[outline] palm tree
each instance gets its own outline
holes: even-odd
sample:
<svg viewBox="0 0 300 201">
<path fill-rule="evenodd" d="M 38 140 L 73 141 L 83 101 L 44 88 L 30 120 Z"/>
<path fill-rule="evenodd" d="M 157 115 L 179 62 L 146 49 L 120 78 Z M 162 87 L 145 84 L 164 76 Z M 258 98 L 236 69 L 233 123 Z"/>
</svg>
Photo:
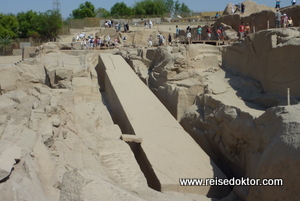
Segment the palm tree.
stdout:
<svg viewBox="0 0 300 201">
<path fill-rule="evenodd" d="M 12 41 L 9 36 L 5 36 L 7 37 L 3 37 L 1 38 L 0 36 L 0 47 L 3 46 L 3 54 L 6 55 L 6 47 L 10 46 L 12 43 Z"/>
</svg>

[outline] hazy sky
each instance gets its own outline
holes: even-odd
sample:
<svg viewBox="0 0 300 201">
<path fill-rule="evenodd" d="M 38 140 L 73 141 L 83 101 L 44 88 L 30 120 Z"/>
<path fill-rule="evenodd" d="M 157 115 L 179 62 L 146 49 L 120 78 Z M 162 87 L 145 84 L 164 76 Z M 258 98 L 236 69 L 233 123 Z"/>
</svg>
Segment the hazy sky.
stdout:
<svg viewBox="0 0 300 201">
<path fill-rule="evenodd" d="M 16 14 L 23 11 L 25 12 L 31 10 L 39 12 L 44 12 L 48 10 L 53 8 L 53 0 L 0 0 L 0 13 L 11 13 Z M 200 12 L 203 11 L 223 11 L 228 3 L 237 3 L 241 1 L 234 0 L 236 1 L 216 0 L 179 0 L 179 2 L 183 2 L 188 5 L 191 10 Z M 85 2 L 87 0 L 60 0 L 61 10 L 62 14 L 64 18 L 68 17 L 72 10 L 78 8 L 80 4 Z M 117 2 L 123 2 L 129 6 L 133 6 L 137 0 L 88 0 L 94 4 L 96 8 L 102 7 L 109 10 Z M 275 0 L 257 0 L 256 2 L 259 4 L 263 4 L 271 7 L 275 7 Z M 281 0 L 281 7 L 286 6 L 291 4 L 291 0 Z"/>
</svg>

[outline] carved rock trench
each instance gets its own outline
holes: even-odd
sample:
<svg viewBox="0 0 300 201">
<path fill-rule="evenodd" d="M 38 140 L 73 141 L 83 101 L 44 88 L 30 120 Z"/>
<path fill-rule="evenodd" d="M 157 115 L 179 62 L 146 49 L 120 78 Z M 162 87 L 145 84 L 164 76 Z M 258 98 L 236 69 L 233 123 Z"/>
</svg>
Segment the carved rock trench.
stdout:
<svg viewBox="0 0 300 201">
<path fill-rule="evenodd" d="M 282 168 L 289 171 L 294 170 L 298 176 L 297 165 L 300 161 L 299 142 L 299 119 L 296 114 L 300 106 L 276 106 L 284 99 L 281 94 L 270 94 L 264 92 L 263 80 L 257 80 L 245 73 L 238 73 L 238 65 L 242 58 L 236 58 L 236 62 L 232 61 L 231 50 L 236 54 L 242 55 L 249 42 L 247 38 L 245 43 L 240 44 L 240 48 L 229 47 L 214 47 L 206 45 L 199 45 L 164 47 L 160 47 L 156 49 L 140 49 L 136 52 L 123 50 L 120 53 L 127 61 L 141 78 L 181 124 L 206 152 L 229 178 L 282 178 L 285 186 L 233 186 L 232 192 L 224 200 L 286 200 L 295 200 L 296 190 L 292 183 L 297 181 L 293 175 L 289 175 L 286 171 L 282 171 Z M 256 36 L 256 41 L 268 40 L 270 34 L 266 31 L 250 37 L 252 44 Z M 296 36 L 292 30 L 284 32 L 286 38 Z M 294 44 L 285 43 L 286 51 L 294 49 Z M 290 39 L 286 40 L 282 37 L 281 41 L 293 41 Z M 257 52 L 261 48 L 265 46 L 257 46 Z M 222 64 L 227 64 L 224 72 Z M 224 57 L 222 62 L 222 52 L 226 53 Z M 290 70 L 298 66 L 289 66 Z M 229 64 L 235 64 L 233 69 Z M 253 62 L 259 62 L 256 58 Z M 280 76 L 286 77 L 286 73 Z"/>
</svg>

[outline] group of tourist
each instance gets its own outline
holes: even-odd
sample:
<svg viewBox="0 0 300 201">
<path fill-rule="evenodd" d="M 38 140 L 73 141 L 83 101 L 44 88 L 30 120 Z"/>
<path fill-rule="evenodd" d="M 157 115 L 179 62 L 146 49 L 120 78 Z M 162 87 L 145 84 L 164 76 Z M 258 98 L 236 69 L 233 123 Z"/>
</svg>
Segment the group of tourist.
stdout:
<svg viewBox="0 0 300 201">
<path fill-rule="evenodd" d="M 166 44 L 165 42 L 165 38 L 162 34 L 158 33 L 157 37 L 158 41 L 158 46 L 162 46 Z M 148 47 L 152 47 L 153 45 L 153 40 L 152 35 L 150 35 L 147 41 L 148 43 Z M 172 37 L 170 33 L 168 36 L 168 41 L 170 45 L 172 41 Z"/>
<path fill-rule="evenodd" d="M 293 21 L 291 17 L 289 17 L 285 14 L 282 15 L 279 9 L 278 8 L 275 14 L 275 28 L 279 28 L 283 27 L 281 28 L 292 27 L 293 25 Z"/>
<path fill-rule="evenodd" d="M 192 29 L 190 25 L 188 25 L 186 29 L 186 40 L 188 44 L 191 44 L 193 38 L 197 41 L 203 40 L 203 36 L 202 38 L 203 33 L 203 29 L 201 25 L 198 25 L 197 28 L 197 35 L 193 37 L 192 36 Z M 216 31 L 218 39 L 219 40 L 220 40 L 224 39 L 224 35 L 225 35 L 223 27 L 218 27 L 217 31 Z M 158 34 L 157 37 L 159 46 L 166 45 L 165 38 L 162 34 Z M 208 26 L 206 30 L 205 29 L 207 35 L 206 40 L 211 40 L 212 32 L 212 27 L 210 26 Z M 180 33 L 181 30 L 179 29 L 178 25 L 176 25 L 175 34 L 175 39 L 177 42 L 179 41 Z M 153 39 L 151 34 L 147 41 L 149 47 L 152 47 L 153 43 Z M 168 44 L 171 44 L 173 40 L 172 38 L 172 34 L 169 33 L 168 36 Z"/>
<path fill-rule="evenodd" d="M 199 26 L 198 24 L 197 31 L 197 36 L 193 38 L 197 38 L 195 39 L 199 41 L 204 39 L 202 37 L 202 35 L 203 29 L 200 24 Z M 219 40 L 225 39 L 224 38 L 224 31 L 223 27 L 218 27 L 217 31 L 216 31 L 218 39 Z M 191 42 L 191 41 L 192 36 L 191 31 L 192 30 L 189 24 L 186 31 L 187 33 L 187 40 L 189 45 Z M 211 40 L 212 32 L 212 28 L 213 27 L 209 26 L 205 29 L 207 35 L 206 40 Z M 177 35 L 177 32 L 176 33 Z"/>
<path fill-rule="evenodd" d="M 106 20 L 104 24 L 105 28 L 111 28 L 115 27 L 115 29 L 117 32 L 121 31 L 122 23 L 116 22 L 115 22 L 112 20 L 108 20 L 107 22 Z M 123 32 L 128 32 L 129 30 L 129 25 L 128 23 L 124 23 L 123 26 Z"/>
<path fill-rule="evenodd" d="M 153 26 L 153 22 L 151 20 L 147 20 L 147 22 L 146 20 L 144 24 L 145 28 L 145 29 L 149 29 L 150 27 L 150 30 Z"/>
<path fill-rule="evenodd" d="M 105 21 L 104 26 L 105 24 L 105 28 L 109 28 L 113 27 L 113 20 L 107 20 L 109 21 Z"/>
<path fill-rule="evenodd" d="M 124 23 L 123 28 L 123 32 L 128 32 L 129 30 L 129 24 L 128 23 Z M 121 23 L 117 23 L 116 28 L 115 28 L 117 32 L 120 32 L 121 31 L 121 27 L 122 27 Z"/>
<path fill-rule="evenodd" d="M 110 36 L 108 35 L 101 39 L 101 37 L 97 36 L 94 37 L 93 34 L 90 34 L 90 35 L 86 37 L 85 34 L 85 32 L 80 33 L 82 34 L 78 34 L 76 38 L 74 36 L 72 39 L 72 43 L 70 44 L 74 45 L 76 42 L 80 42 L 82 51 L 84 49 L 99 49 L 102 47 L 107 47 L 116 46 L 119 44 L 119 40 L 118 38 L 114 38 L 114 40 L 111 40 Z"/>
<path fill-rule="evenodd" d="M 240 26 L 239 24 L 239 40 L 241 40 L 252 32 L 249 30 L 251 29 L 249 23 L 246 23 L 246 26 L 244 22 L 242 22 Z"/>
</svg>

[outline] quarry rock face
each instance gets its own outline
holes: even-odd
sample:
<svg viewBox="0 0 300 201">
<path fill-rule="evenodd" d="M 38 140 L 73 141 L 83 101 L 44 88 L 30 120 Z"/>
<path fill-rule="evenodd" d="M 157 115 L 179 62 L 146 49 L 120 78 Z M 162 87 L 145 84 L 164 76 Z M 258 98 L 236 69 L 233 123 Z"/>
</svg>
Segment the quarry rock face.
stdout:
<svg viewBox="0 0 300 201">
<path fill-rule="evenodd" d="M 148 66 L 151 72 L 148 79 L 148 85 L 161 101 L 178 120 L 185 129 L 223 171 L 230 177 L 241 178 L 284 178 L 292 190 L 289 191 L 281 185 L 273 186 L 234 186 L 232 192 L 225 199 L 232 200 L 256 200 L 275 199 L 294 200 L 293 195 L 297 194 L 292 184 L 299 173 L 296 169 L 299 156 L 297 135 L 298 131 L 297 115 L 298 106 L 278 107 L 279 104 L 285 104 L 286 87 L 294 88 L 294 97 L 299 96 L 295 88 L 298 79 L 297 66 L 298 41 L 299 33 L 298 28 L 289 28 L 287 29 L 279 29 L 265 30 L 249 36 L 242 42 L 227 46 L 220 49 L 199 45 L 164 47 L 149 51 L 146 55 L 150 58 L 155 57 L 155 61 L 150 64 L 140 58 L 144 65 Z M 295 177 L 287 172 L 290 171 L 296 172 Z M 287 56 L 291 59 L 291 63 L 286 60 Z M 286 168 L 288 171 L 281 171 Z M 276 193 L 272 193 L 275 189 Z"/>
<path fill-rule="evenodd" d="M 122 56 L 141 79 L 165 106 L 182 127 L 205 152 L 209 165 L 203 163 L 205 176 L 212 178 L 210 165 L 215 164 L 218 170 L 229 178 L 270 179 L 283 179 L 283 186 L 279 182 L 276 186 L 247 185 L 224 186 L 225 189 L 198 194 L 191 194 L 191 188 L 181 186 L 182 191 L 167 186 L 160 192 L 149 187 L 149 180 L 142 171 L 134 149 L 147 141 L 146 137 L 124 133 L 122 128 L 112 118 L 112 106 L 118 112 L 113 115 L 120 117 L 122 112 L 117 109 L 116 98 L 112 104 L 108 100 L 108 93 L 101 86 L 105 81 L 105 74 L 95 71 L 102 66 L 98 50 L 81 51 L 72 49 L 68 44 L 48 43 L 36 48 L 29 48 L 22 61 L 0 64 L 0 200 L 52 201 L 81 200 L 129 200 L 196 201 L 241 200 L 246 201 L 269 200 L 299 200 L 298 186 L 300 158 L 299 145 L 299 85 L 299 27 L 266 30 L 268 20 L 271 28 L 275 16 L 274 9 L 262 10 L 250 1 L 245 1 L 246 13 L 242 16 L 238 14 L 222 16 L 213 27 L 213 37 L 218 26 L 223 26 L 227 37 L 233 41 L 237 40 L 237 28 L 242 21 L 256 27 L 256 33 L 248 36 L 242 41 L 219 47 L 199 44 L 186 45 L 176 44 L 159 47 L 145 48 L 150 32 L 155 39 L 158 31 L 166 36 L 169 32 L 154 29 L 145 33 L 141 30 L 118 34 L 113 29 L 101 30 L 100 34 L 121 37 L 128 36 L 123 48 L 108 51 Z M 165 141 L 163 134 L 155 131 L 159 135 L 149 147 L 147 152 L 154 148 L 152 154 L 169 146 L 181 151 L 175 143 L 184 143 L 178 139 Z M 293 6 L 282 9 L 282 13 L 292 16 L 295 24 L 298 20 L 299 6 Z M 286 106 L 286 88 L 290 88 L 292 98 L 290 106 Z M 170 179 L 161 170 L 158 175 L 177 184 L 177 181 Z M 147 127 L 153 129 L 157 128 L 148 120 Z M 126 98 L 126 91 L 121 89 L 120 95 Z M 163 128 L 165 120 L 156 119 Z M 201 155 L 189 155 L 198 160 Z M 186 37 L 183 29 L 181 30 L 182 39 Z M 135 125 L 143 132 L 143 125 Z M 123 65 L 118 65 L 115 69 L 122 69 Z M 168 154 L 174 154 L 171 149 Z M 172 125 L 167 128 L 175 129 Z M 160 165 L 168 162 L 164 160 Z M 135 87 L 128 89 L 134 91 Z"/>
<path fill-rule="evenodd" d="M 300 154 L 299 151 L 299 120 L 298 116 L 299 112 L 299 106 L 290 106 L 273 108 L 267 111 L 262 117 L 269 116 L 273 121 L 274 128 L 272 129 L 273 135 L 263 153 L 255 171 L 255 178 L 278 178 L 283 180 L 283 186 L 251 186 L 247 200 L 261 200 L 268 199 L 271 197 L 282 200 L 292 200 L 299 199 L 299 196 L 295 187 L 295 183 L 299 175 L 298 169 L 300 160 L 299 159 Z M 288 173 L 293 171 L 293 174 Z"/>
<path fill-rule="evenodd" d="M 146 56 L 151 58 L 153 54 L 156 59 L 152 61 L 152 63 L 148 64 L 150 70 L 152 70 L 151 74 L 149 74 L 148 84 L 150 88 L 165 105 L 177 120 L 181 118 L 186 107 L 190 105 L 194 102 L 194 97 L 202 91 L 203 91 L 205 84 L 205 76 L 201 76 L 202 71 L 217 71 L 221 62 L 219 47 L 217 47 L 206 45 L 194 45 L 186 48 L 184 46 L 172 47 L 174 48 L 166 47 L 161 47 L 154 51 L 152 50 L 147 50 Z"/>
<path fill-rule="evenodd" d="M 122 133 L 119 126 L 114 124 L 107 108 L 102 101 L 104 95 L 99 92 L 98 73 L 94 70 L 98 63 L 98 55 L 90 51 L 65 50 L 61 51 L 56 49 L 57 45 L 49 43 L 39 48 L 35 56 L 13 65 L 8 65 L 0 68 L 1 72 L 0 119 L 0 194 L 1 200 L 26 200 L 30 201 L 67 200 L 111 200 L 112 196 L 116 200 L 173 200 L 178 201 L 187 200 L 212 200 L 204 195 L 186 194 L 171 192 L 158 192 L 148 187 L 147 181 L 136 160 L 134 154 L 127 143 L 121 139 Z"/>
<path fill-rule="evenodd" d="M 256 34 L 252 34 L 248 37 L 247 37 L 243 43 L 237 44 L 227 48 L 223 52 L 223 68 L 232 73 L 241 75 L 253 78 L 257 80 L 261 83 L 264 93 L 272 93 L 281 96 L 285 96 L 288 88 L 290 88 L 293 96 L 300 96 L 297 86 L 299 86 L 299 80 L 297 67 L 300 41 L 298 28 L 287 28 L 285 29 L 277 29 L 261 31 Z"/>
</svg>

